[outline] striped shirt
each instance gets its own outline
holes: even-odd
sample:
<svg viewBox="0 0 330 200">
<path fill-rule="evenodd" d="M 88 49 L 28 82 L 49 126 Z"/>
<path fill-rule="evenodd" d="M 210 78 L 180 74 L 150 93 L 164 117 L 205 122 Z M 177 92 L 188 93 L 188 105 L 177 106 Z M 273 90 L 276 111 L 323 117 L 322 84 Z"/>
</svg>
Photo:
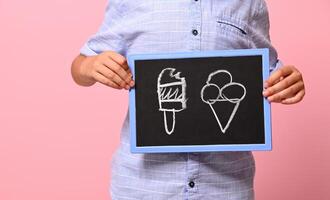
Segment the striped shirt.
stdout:
<svg viewBox="0 0 330 200">
<path fill-rule="evenodd" d="M 264 0 L 133 0 L 110 0 L 107 7 L 104 20 L 96 34 L 90 37 L 81 49 L 81 54 L 89 56 L 98 54 L 105 51 L 115 51 L 125 56 L 137 53 L 153 53 L 234 49 L 261 48 L 270 48 L 270 70 L 274 69 L 278 63 L 276 51 L 270 42 L 269 33 L 269 22 L 268 11 Z M 129 146 L 130 137 L 128 116 L 125 118 L 121 133 L 121 143 L 113 157 L 112 164 L 112 177 L 110 191 L 113 200 L 152 200 L 195 200 L 199 199 L 208 200 L 220 199 L 225 200 L 254 200 L 253 182 L 255 173 L 255 162 L 251 152 L 225 152 L 189 153 L 131 154 Z"/>
</svg>

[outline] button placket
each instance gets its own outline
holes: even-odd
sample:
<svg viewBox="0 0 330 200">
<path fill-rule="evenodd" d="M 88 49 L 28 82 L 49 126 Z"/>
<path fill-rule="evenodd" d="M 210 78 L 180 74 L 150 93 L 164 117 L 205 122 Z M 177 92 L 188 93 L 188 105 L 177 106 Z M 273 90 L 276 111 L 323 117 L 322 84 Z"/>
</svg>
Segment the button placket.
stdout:
<svg viewBox="0 0 330 200">
<path fill-rule="evenodd" d="M 201 198 L 199 198 L 198 189 L 198 176 L 200 164 L 199 163 L 199 156 L 201 156 L 197 153 L 187 153 L 187 173 L 186 186 L 184 190 L 185 194 L 185 198 L 191 200 L 196 200 Z M 189 43 L 191 50 L 195 50 L 197 51 L 201 50 L 201 19 L 202 21 L 201 12 L 201 0 L 191 0 L 190 12 L 191 14 L 191 26 L 190 41 Z"/>
<path fill-rule="evenodd" d="M 198 188 L 198 178 L 200 163 L 199 165 L 200 158 L 200 154 L 196 153 L 188 153 L 187 156 L 187 175 L 185 191 L 187 199 L 192 200 L 199 199 Z"/>
<path fill-rule="evenodd" d="M 190 46 L 191 44 L 191 50 L 201 50 L 201 0 L 192 0 L 191 3 L 191 20 L 192 18 L 191 27 L 191 41 Z"/>
</svg>

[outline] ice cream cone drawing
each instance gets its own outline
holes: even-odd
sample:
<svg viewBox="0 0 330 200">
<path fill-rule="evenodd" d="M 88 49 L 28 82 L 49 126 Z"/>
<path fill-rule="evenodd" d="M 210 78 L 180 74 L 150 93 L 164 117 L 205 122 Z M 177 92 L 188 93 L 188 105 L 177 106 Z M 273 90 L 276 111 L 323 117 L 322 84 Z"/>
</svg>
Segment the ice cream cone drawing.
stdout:
<svg viewBox="0 0 330 200">
<path fill-rule="evenodd" d="M 232 77 L 231 73 L 225 70 L 218 70 L 209 74 L 206 84 L 201 90 L 201 98 L 204 103 L 208 104 L 219 126 L 222 133 L 225 133 L 229 127 L 238 109 L 241 102 L 245 98 L 246 94 L 246 88 L 242 84 L 238 83 L 232 81 Z M 221 103 L 225 103 L 233 105 L 233 109 L 227 121 L 221 120 L 223 118 L 224 112 L 215 109 L 215 105 Z"/>
<path fill-rule="evenodd" d="M 164 68 L 158 76 L 157 89 L 159 104 L 159 111 L 163 111 L 164 117 L 164 125 L 166 133 L 170 135 L 174 132 L 175 126 L 175 117 L 176 113 L 186 109 L 186 82 L 185 78 L 180 77 L 180 72 L 174 73 L 176 69 L 172 68 Z"/>
</svg>

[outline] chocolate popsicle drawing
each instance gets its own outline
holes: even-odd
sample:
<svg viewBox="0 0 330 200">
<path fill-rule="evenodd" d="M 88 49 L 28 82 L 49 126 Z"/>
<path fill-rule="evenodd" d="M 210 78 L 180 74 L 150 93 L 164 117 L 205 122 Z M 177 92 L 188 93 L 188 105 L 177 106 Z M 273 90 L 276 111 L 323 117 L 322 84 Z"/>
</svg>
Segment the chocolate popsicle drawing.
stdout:
<svg viewBox="0 0 330 200">
<path fill-rule="evenodd" d="M 166 133 L 170 135 L 174 132 L 176 120 L 175 116 L 177 111 L 179 112 L 187 108 L 186 101 L 187 101 L 186 96 L 186 88 L 187 86 L 185 78 L 180 77 L 180 72 L 174 73 L 176 69 L 172 68 L 164 68 L 160 73 L 158 77 L 157 88 L 158 97 L 159 105 L 159 111 L 162 111 L 164 116 L 164 125 Z"/>
</svg>

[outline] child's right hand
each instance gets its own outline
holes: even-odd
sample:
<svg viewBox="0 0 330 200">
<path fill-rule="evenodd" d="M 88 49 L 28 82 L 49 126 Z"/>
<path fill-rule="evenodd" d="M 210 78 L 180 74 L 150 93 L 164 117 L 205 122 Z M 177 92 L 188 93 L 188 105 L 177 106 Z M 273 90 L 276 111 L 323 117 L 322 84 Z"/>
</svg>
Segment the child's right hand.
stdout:
<svg viewBox="0 0 330 200">
<path fill-rule="evenodd" d="M 85 57 L 84 61 L 81 63 L 80 72 L 81 76 L 85 77 L 91 80 L 91 81 L 98 82 L 116 89 L 121 89 L 125 88 L 127 90 L 134 86 L 134 82 L 132 79 L 132 75 L 128 66 L 126 58 L 119 54 L 115 52 L 111 51 L 107 51 L 95 56 L 91 56 Z"/>
</svg>

